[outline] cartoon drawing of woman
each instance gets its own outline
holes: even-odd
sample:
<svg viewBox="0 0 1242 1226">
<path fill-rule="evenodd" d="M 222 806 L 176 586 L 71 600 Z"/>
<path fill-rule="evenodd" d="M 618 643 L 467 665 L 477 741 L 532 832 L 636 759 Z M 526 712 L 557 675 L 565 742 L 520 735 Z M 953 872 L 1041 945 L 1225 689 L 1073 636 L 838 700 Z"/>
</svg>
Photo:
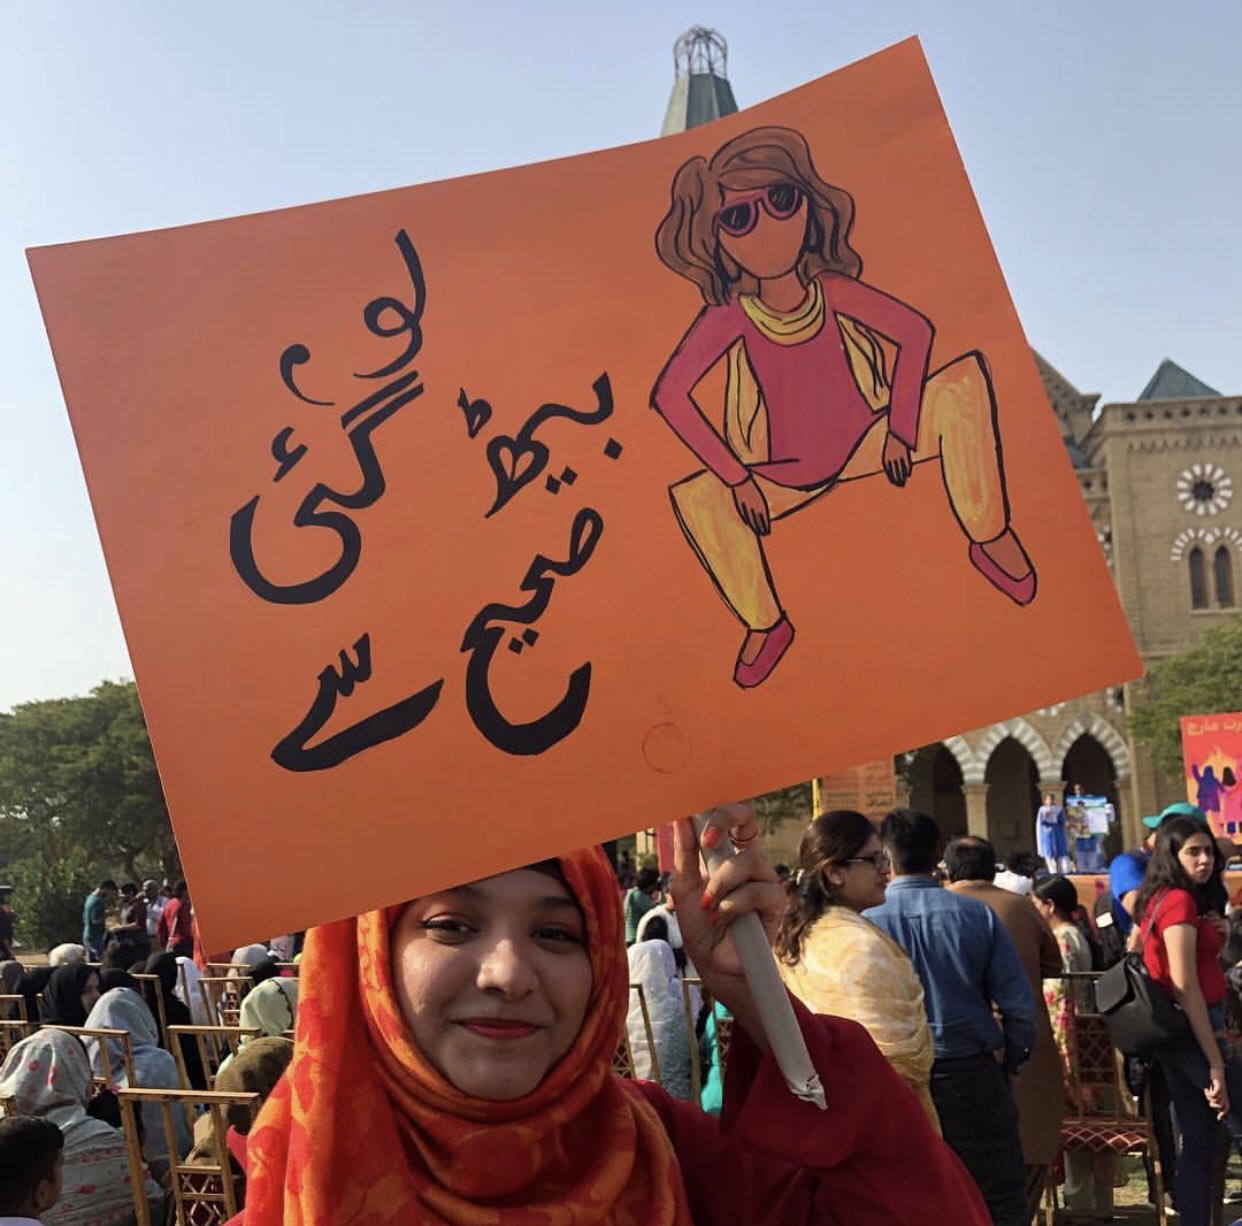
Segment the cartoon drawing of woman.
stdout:
<svg viewBox="0 0 1242 1226">
<path fill-rule="evenodd" d="M 850 194 L 820 178 L 803 135 L 789 128 L 757 128 L 727 142 L 708 160 L 696 156 L 680 168 L 673 181 L 671 207 L 656 232 L 656 250 L 664 265 L 697 285 L 706 303 L 657 379 L 651 403 L 706 468 L 670 488 L 675 515 L 693 549 L 746 632 L 733 673 L 739 687 L 755 687 L 767 679 L 794 639 L 794 628 L 778 597 L 762 544 L 774 521 L 796 512 L 843 482 L 884 474 L 894 487 L 903 488 L 918 465 L 937 459 L 951 509 L 967 539 L 969 561 L 997 589 L 1022 606 L 1036 596 L 1036 571 L 1011 526 L 992 387 L 983 354 L 970 352 L 928 374 L 934 327 L 919 311 L 861 280 L 862 259 L 849 242 L 855 207 Z M 728 365 L 723 420 L 694 401 L 695 386 L 723 357 Z"/>
</svg>

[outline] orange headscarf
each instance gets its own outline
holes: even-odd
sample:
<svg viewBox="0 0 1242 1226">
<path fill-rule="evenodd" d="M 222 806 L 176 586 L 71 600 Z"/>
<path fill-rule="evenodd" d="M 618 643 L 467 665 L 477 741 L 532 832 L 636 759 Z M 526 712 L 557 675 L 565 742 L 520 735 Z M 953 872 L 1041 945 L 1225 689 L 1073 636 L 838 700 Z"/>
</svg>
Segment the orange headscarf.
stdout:
<svg viewBox="0 0 1242 1226">
<path fill-rule="evenodd" d="M 600 848 L 561 857 L 560 866 L 585 915 L 593 988 L 584 1024 L 569 1052 L 529 1096 L 498 1103 L 468 1096 L 447 1082 L 420 1053 L 400 1011 L 391 976 L 390 927 L 399 910 L 378 911 L 313 930 L 302 965 L 296 1048 L 292 1064 L 250 1132 L 245 1226 L 378 1226 L 394 1222 L 444 1226 L 575 1226 L 590 1223 L 642 1226 L 691 1226 L 678 1162 L 659 1118 L 637 1091 L 610 1071 L 627 1009 L 628 975 L 615 877 Z"/>
</svg>

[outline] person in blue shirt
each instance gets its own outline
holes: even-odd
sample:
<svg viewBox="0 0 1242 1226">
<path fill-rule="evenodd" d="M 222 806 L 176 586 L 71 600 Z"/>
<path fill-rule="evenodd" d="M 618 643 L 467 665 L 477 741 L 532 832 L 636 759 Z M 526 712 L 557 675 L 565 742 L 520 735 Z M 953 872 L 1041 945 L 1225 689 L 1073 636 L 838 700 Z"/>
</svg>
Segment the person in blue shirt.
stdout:
<svg viewBox="0 0 1242 1226">
<path fill-rule="evenodd" d="M 912 810 L 895 810 L 886 816 L 880 832 L 894 872 L 883 904 L 863 914 L 891 936 L 909 955 L 922 983 L 935 1054 L 930 1087 L 946 1141 L 964 1162 L 986 1201 L 995 1226 L 1029 1226 L 1024 1159 L 1010 1079 L 1017 1074 L 1035 1042 L 1036 1005 L 1014 945 L 993 911 L 983 903 L 943 889 L 933 876 L 942 839 L 932 818 Z"/>
</svg>

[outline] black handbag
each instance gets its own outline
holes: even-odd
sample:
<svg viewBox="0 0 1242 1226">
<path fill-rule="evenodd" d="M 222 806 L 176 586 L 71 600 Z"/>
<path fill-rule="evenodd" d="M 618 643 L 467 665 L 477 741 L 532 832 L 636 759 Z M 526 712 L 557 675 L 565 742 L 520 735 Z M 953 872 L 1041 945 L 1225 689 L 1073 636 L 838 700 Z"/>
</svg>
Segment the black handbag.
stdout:
<svg viewBox="0 0 1242 1226">
<path fill-rule="evenodd" d="M 1183 1036 L 1187 1030 L 1187 1019 L 1183 1010 L 1150 976 L 1144 963 L 1141 951 L 1127 953 L 1122 960 L 1104 972 L 1096 983 L 1096 1005 L 1106 1020 L 1114 1044 L 1125 1056 L 1150 1056 L 1154 1050 Z M 1155 922 L 1163 898 L 1154 910 L 1143 937 L 1144 945 Z"/>
</svg>

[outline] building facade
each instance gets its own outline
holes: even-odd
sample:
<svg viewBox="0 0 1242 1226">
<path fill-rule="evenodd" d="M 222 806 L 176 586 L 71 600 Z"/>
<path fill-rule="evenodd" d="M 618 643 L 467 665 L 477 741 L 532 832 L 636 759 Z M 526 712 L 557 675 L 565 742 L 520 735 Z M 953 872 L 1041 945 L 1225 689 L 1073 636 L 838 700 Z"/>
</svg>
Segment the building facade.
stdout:
<svg viewBox="0 0 1242 1226">
<path fill-rule="evenodd" d="M 1190 648 L 1203 631 L 1236 614 L 1238 570 L 1242 565 L 1242 506 L 1234 497 L 1234 474 L 1242 471 L 1242 396 L 1224 396 L 1166 359 L 1135 402 L 1097 405 L 1098 396 L 1079 392 L 1039 354 L 1034 356 L 1145 666 Z M 947 833 L 975 833 L 990 838 L 1001 852 L 1034 849 L 1034 815 L 1042 792 L 1060 797 L 1077 783 L 1087 792 L 1108 795 L 1121 819 L 1105 849 L 1138 842 L 1140 818 L 1183 796 L 1180 781 L 1161 778 L 1149 757 L 1125 735 L 1125 711 L 1141 698 L 1141 683 L 1081 697 L 925 746 L 908 758 L 909 803 L 935 815 Z"/>
</svg>

